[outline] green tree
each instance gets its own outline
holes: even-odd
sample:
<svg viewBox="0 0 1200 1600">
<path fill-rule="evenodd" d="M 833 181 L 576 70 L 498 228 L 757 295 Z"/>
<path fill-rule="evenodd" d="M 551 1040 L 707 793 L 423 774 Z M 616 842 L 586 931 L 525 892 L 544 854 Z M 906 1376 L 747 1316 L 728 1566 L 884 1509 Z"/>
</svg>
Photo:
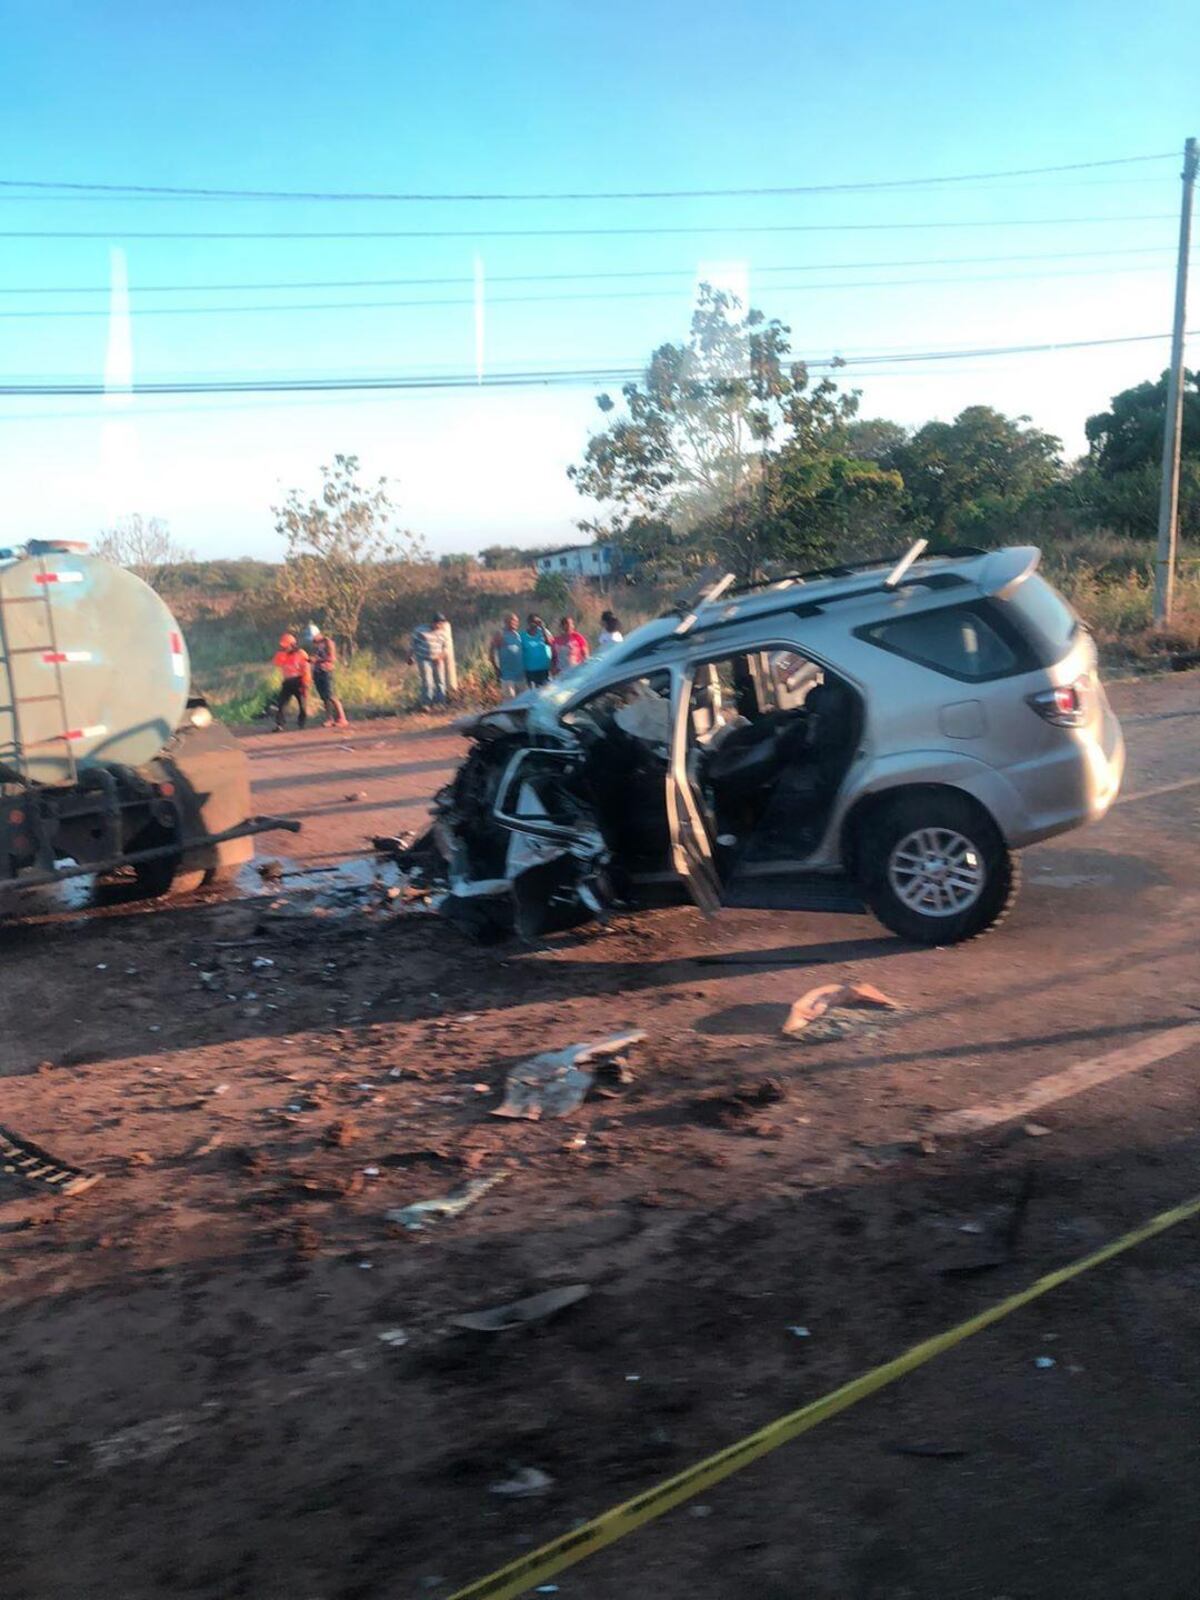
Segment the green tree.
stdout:
<svg viewBox="0 0 1200 1600">
<path fill-rule="evenodd" d="M 1147 381 L 1122 391 L 1112 398 L 1109 410 L 1089 417 L 1085 425 L 1090 461 L 1102 477 L 1111 480 L 1124 473 L 1146 468 L 1160 469 L 1166 408 L 1167 375 L 1165 371 L 1156 382 Z M 1184 371 L 1182 454 L 1184 458 L 1200 458 L 1200 372 Z"/>
<path fill-rule="evenodd" d="M 1132 468 L 1106 475 L 1088 458 L 1084 459 L 1069 486 L 1069 502 L 1078 522 L 1095 529 L 1106 529 L 1128 537 L 1152 539 L 1157 532 L 1162 464 L 1146 462 Z M 1182 458 L 1180 476 L 1179 521 L 1181 534 L 1189 540 L 1200 539 L 1200 454 Z"/>
<path fill-rule="evenodd" d="M 858 395 L 840 393 L 831 378 L 811 387 L 804 363 L 790 361 L 789 328 L 707 284 L 701 286 L 687 341 L 655 350 L 642 380 L 623 387 L 624 410 L 589 440 L 582 463 L 568 470 L 580 493 L 600 503 L 601 515 L 584 525 L 600 537 L 612 537 L 644 561 L 665 565 L 699 563 L 717 557 L 741 575 L 751 575 L 765 558 L 818 549 L 827 536 L 826 504 L 816 492 L 800 493 L 801 462 L 827 472 L 827 498 L 839 501 L 839 523 L 867 481 L 875 494 L 883 488 L 868 466 L 861 474 L 835 468 L 845 429 L 857 411 Z M 617 403 L 606 393 L 597 400 L 603 413 L 613 413 Z"/>
<path fill-rule="evenodd" d="M 1167 381 L 1166 372 L 1157 380 L 1134 385 L 1112 397 L 1109 410 L 1089 417 L 1085 425 L 1089 447 L 1073 486 L 1073 497 L 1083 523 L 1135 537 L 1153 538 L 1157 528 Z M 1200 373 L 1187 371 L 1184 375 L 1180 492 L 1180 526 L 1185 538 L 1200 538 Z"/>
<path fill-rule="evenodd" d="M 796 562 L 817 559 L 824 555 L 862 556 L 882 545 L 895 525 L 904 490 L 900 473 L 831 449 L 816 450 L 788 445 L 770 466 L 770 494 L 767 500 L 763 544 L 768 555 Z"/>
<path fill-rule="evenodd" d="M 916 530 L 943 542 L 965 537 L 1002 537 L 1033 499 L 1050 489 L 1061 477 L 1060 440 L 1028 425 L 1029 417 L 1010 418 L 988 406 L 967 407 L 951 422 L 930 421 L 882 457 L 882 465 L 900 473 L 904 484 L 904 517 Z"/>
<path fill-rule="evenodd" d="M 303 615 L 320 616 L 328 632 L 343 640 L 349 654 L 357 647 L 364 608 L 386 590 L 404 586 L 405 569 L 429 558 L 420 536 L 393 527 L 393 510 L 384 476 L 371 485 L 358 482 L 359 458 L 338 453 L 330 466 L 320 468 L 324 480 L 319 496 L 305 500 L 299 490 L 291 489 L 282 506 L 272 508 L 277 531 L 287 544 L 279 585 L 280 603 L 299 621 Z"/>
<path fill-rule="evenodd" d="M 851 458 L 879 463 L 886 461 L 893 453 L 908 441 L 910 434 L 907 428 L 886 418 L 854 419 L 845 426 L 843 438 L 844 453 Z"/>
</svg>

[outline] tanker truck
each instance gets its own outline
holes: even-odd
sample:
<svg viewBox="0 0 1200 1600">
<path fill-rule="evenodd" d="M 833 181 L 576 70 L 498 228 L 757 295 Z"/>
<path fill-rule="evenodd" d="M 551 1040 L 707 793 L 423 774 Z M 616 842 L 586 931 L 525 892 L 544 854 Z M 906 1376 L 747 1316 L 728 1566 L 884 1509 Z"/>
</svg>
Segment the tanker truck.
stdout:
<svg viewBox="0 0 1200 1600">
<path fill-rule="evenodd" d="M 298 822 L 252 815 L 248 757 L 191 686 L 189 656 L 181 629 L 162 598 L 134 573 L 87 553 L 86 546 L 64 541 L 32 541 L 16 549 L 0 549 L 0 915 L 11 910 L 23 890 L 89 874 L 101 878 L 131 869 L 141 895 L 155 897 L 228 875 L 253 855 L 252 835 L 276 827 L 298 832 Z"/>
</svg>

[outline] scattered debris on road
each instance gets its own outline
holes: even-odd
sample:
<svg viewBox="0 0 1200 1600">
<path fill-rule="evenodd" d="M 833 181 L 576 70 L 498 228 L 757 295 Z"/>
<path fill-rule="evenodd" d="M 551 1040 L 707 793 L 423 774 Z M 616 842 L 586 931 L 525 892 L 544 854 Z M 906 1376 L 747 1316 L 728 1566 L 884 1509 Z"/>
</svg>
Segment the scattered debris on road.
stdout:
<svg viewBox="0 0 1200 1600">
<path fill-rule="evenodd" d="M 551 1476 L 538 1468 L 526 1467 L 517 1471 L 511 1479 L 492 1484 L 489 1489 L 491 1493 L 512 1498 L 527 1498 L 536 1496 L 544 1493 L 553 1486 L 554 1481 Z"/>
<path fill-rule="evenodd" d="M 622 1060 L 628 1050 L 646 1038 L 645 1032 L 635 1030 L 592 1044 L 580 1044 L 557 1051 L 543 1052 L 512 1069 L 507 1076 L 504 1102 L 490 1113 L 494 1116 L 530 1120 L 564 1116 L 577 1109 L 584 1101 L 598 1070 L 589 1063 L 610 1062 L 617 1072 L 619 1081 L 629 1081 L 622 1075 Z"/>
<path fill-rule="evenodd" d="M 943 1256 L 935 1268 L 942 1278 L 970 1277 L 1008 1265 L 1013 1259 L 1033 1191 L 1033 1168 L 1026 1168 L 1008 1197 L 989 1206 L 981 1217 L 969 1219 L 959 1224 L 955 1231 L 977 1241 L 964 1249 L 957 1244 Z"/>
<path fill-rule="evenodd" d="M 577 1283 L 545 1291 L 514 1302 L 483 1310 L 459 1314 L 448 1319 L 453 1326 L 479 1332 L 501 1332 L 543 1321 L 569 1306 L 577 1303 L 592 1292 L 589 1284 Z"/>
<path fill-rule="evenodd" d="M 358 1140 L 362 1135 L 362 1129 L 351 1118 L 339 1118 L 328 1125 L 322 1136 L 322 1142 L 326 1148 L 345 1148 Z"/>
<path fill-rule="evenodd" d="M 80 1194 L 100 1181 L 100 1174 L 95 1174 L 61 1161 L 40 1146 L 7 1128 L 0 1127 L 0 1173 L 17 1177 L 27 1182 L 43 1185 L 59 1194 L 72 1195 Z"/>
<path fill-rule="evenodd" d="M 792 1005 L 781 1031 L 785 1037 L 799 1037 L 815 1022 L 832 1010 L 850 1007 L 873 1007 L 889 1010 L 899 1010 L 898 1004 L 873 985 L 861 983 L 823 985 L 810 990 Z"/>
<path fill-rule="evenodd" d="M 883 1447 L 891 1454 L 929 1459 L 946 1460 L 963 1460 L 969 1453 L 965 1448 L 928 1443 L 896 1441 L 890 1441 Z"/>
<path fill-rule="evenodd" d="M 404 1207 L 390 1210 L 385 1214 L 387 1220 L 412 1231 L 422 1229 L 430 1219 L 445 1219 L 459 1216 L 485 1194 L 508 1177 L 508 1173 L 499 1173 L 488 1177 L 470 1180 L 460 1189 L 447 1196 L 418 1201 Z"/>
<path fill-rule="evenodd" d="M 754 1132 L 762 1131 L 756 1120 L 768 1107 L 782 1103 L 787 1097 L 787 1087 L 780 1078 L 768 1077 L 738 1083 L 727 1090 L 702 1096 L 694 1105 L 697 1119 L 706 1125 Z"/>
</svg>

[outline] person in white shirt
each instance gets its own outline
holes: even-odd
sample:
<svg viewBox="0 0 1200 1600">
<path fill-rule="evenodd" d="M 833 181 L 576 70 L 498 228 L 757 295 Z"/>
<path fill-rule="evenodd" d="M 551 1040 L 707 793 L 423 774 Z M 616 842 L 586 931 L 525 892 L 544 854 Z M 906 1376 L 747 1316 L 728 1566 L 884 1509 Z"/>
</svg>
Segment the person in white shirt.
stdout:
<svg viewBox="0 0 1200 1600">
<path fill-rule="evenodd" d="M 603 651 L 613 644 L 624 640 L 624 636 L 619 618 L 610 610 L 606 610 L 601 617 L 602 627 L 597 643 L 597 651 Z"/>
</svg>

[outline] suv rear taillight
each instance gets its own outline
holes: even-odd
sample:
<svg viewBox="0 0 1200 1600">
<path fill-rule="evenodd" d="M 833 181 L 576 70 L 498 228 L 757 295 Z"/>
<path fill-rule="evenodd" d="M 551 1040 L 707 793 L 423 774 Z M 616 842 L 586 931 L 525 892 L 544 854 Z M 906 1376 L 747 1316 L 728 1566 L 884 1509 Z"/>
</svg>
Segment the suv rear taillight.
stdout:
<svg viewBox="0 0 1200 1600">
<path fill-rule="evenodd" d="M 1028 697 L 1028 702 L 1043 719 L 1056 726 L 1075 727 L 1084 725 L 1088 719 L 1091 705 L 1091 686 L 1088 677 L 1081 677 L 1070 684 L 1059 686 Z"/>
</svg>

